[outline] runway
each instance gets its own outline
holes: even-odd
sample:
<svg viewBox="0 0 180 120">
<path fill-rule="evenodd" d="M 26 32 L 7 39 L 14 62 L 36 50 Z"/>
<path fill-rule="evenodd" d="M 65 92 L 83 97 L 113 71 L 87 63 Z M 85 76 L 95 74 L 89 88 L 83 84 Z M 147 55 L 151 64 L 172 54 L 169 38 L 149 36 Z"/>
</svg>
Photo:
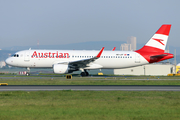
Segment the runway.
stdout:
<svg viewBox="0 0 180 120">
<path fill-rule="evenodd" d="M 0 86 L 0 91 L 49 91 L 60 90 L 64 90 L 87 91 L 180 91 L 180 85 L 9 85 L 7 86 Z"/>
</svg>

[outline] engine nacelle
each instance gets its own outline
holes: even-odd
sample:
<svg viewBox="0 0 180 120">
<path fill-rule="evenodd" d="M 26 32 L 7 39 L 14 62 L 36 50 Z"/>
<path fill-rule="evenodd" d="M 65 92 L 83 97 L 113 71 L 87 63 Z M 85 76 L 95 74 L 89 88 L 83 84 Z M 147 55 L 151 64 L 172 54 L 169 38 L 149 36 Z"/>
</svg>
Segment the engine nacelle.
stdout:
<svg viewBox="0 0 180 120">
<path fill-rule="evenodd" d="M 61 74 L 65 74 L 69 73 L 69 70 L 68 65 L 60 64 L 54 64 L 53 67 L 54 73 Z"/>
</svg>

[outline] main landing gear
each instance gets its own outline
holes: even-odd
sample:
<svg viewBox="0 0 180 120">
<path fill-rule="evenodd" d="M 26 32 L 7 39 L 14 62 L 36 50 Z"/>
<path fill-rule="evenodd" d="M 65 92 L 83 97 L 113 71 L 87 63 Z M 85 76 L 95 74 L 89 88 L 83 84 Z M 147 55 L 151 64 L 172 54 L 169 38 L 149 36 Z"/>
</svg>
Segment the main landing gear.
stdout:
<svg viewBox="0 0 180 120">
<path fill-rule="evenodd" d="M 81 75 L 82 77 L 87 76 L 89 76 L 89 74 L 86 70 L 82 70 Z"/>
</svg>

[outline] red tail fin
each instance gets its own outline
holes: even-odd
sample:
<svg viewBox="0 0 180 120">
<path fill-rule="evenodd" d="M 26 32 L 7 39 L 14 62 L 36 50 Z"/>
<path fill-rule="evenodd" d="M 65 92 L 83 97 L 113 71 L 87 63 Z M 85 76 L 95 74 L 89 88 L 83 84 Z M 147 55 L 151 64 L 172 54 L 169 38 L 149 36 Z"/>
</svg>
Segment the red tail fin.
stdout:
<svg viewBox="0 0 180 120">
<path fill-rule="evenodd" d="M 171 26 L 172 25 L 163 24 L 165 25 L 162 25 L 159 29 L 153 36 L 146 44 L 147 45 L 145 45 L 139 50 L 136 51 L 139 52 L 164 52 L 168 38 Z"/>
<path fill-rule="evenodd" d="M 142 55 L 149 63 L 157 62 L 168 59 L 173 58 L 173 54 L 168 53 L 164 53 L 168 38 L 171 26 L 172 25 L 165 24 L 163 25 L 159 28 L 159 29 L 147 43 L 140 49 L 134 52 L 140 53 L 138 54 Z"/>
</svg>

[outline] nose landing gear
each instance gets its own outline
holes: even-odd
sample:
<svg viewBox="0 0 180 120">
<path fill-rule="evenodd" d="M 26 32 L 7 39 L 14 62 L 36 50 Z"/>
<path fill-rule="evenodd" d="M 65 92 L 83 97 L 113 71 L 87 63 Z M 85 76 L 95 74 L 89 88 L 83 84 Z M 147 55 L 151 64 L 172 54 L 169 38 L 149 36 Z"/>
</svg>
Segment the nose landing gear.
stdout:
<svg viewBox="0 0 180 120">
<path fill-rule="evenodd" d="M 30 76 L 30 68 L 28 67 L 27 69 L 26 76 Z"/>
</svg>

